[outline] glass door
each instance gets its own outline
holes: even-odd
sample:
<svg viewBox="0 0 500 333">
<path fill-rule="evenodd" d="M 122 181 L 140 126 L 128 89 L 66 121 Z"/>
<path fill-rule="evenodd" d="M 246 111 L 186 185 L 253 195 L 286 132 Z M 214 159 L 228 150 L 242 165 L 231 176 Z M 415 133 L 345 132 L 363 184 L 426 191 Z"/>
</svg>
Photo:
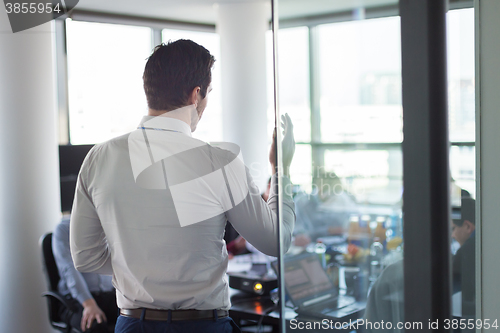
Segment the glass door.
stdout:
<svg viewBox="0 0 500 333">
<path fill-rule="evenodd" d="M 450 330 L 475 316 L 474 251 L 463 254 L 474 240 L 476 179 L 475 173 L 474 40 L 474 9 L 444 2 L 379 1 L 372 6 L 360 7 L 358 1 L 331 2 L 315 1 L 293 2 L 277 0 L 274 4 L 274 31 L 277 71 L 278 116 L 287 113 L 293 121 L 297 144 L 295 157 L 290 173 L 294 188 L 296 219 L 293 245 L 281 256 L 282 316 L 283 333 L 299 329 L 321 330 L 328 328 L 375 332 L 381 329 L 393 332 L 427 329 Z M 433 31 L 434 35 L 427 35 L 422 31 Z"/>
</svg>

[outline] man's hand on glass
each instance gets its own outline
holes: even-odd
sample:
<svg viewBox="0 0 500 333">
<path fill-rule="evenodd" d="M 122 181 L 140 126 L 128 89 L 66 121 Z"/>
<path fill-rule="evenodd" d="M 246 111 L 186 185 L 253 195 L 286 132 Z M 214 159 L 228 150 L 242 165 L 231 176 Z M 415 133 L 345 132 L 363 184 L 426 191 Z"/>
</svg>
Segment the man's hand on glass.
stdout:
<svg viewBox="0 0 500 333">
<path fill-rule="evenodd" d="M 282 153 L 283 170 L 283 174 L 289 176 L 289 170 L 293 157 L 295 150 L 295 142 L 293 134 L 293 125 L 290 116 L 287 114 L 281 116 L 281 126 L 283 130 Z M 273 134 L 273 143 L 270 150 L 269 155 L 269 160 L 273 169 L 273 173 L 276 169 L 276 141 L 276 128 Z"/>
</svg>

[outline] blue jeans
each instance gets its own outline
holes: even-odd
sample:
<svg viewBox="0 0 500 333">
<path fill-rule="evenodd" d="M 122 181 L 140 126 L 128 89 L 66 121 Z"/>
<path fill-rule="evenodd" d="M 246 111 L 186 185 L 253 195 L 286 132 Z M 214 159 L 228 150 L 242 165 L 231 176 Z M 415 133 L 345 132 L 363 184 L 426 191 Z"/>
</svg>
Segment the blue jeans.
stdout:
<svg viewBox="0 0 500 333">
<path fill-rule="evenodd" d="M 230 317 L 222 318 L 215 320 L 176 321 L 169 322 L 167 321 L 161 321 L 143 320 L 135 318 L 126 317 L 119 315 L 115 328 L 115 333 L 235 333 L 242 332 Z"/>
</svg>

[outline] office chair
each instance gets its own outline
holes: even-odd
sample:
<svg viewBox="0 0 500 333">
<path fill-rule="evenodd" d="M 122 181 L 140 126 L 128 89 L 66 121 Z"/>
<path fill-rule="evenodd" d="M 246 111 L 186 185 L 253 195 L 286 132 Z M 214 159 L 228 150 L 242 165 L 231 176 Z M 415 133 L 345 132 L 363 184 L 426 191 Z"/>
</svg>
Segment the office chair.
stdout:
<svg viewBox="0 0 500 333">
<path fill-rule="evenodd" d="M 52 249 L 52 233 L 47 233 L 41 237 L 40 242 L 42 253 L 42 263 L 43 269 L 47 283 L 48 291 L 43 293 L 42 296 L 47 298 L 49 320 L 53 328 L 65 333 L 78 333 L 79 331 L 71 327 L 69 323 L 62 321 L 59 315 L 59 311 L 61 307 L 66 307 L 71 309 L 71 306 L 67 300 L 58 292 L 57 288 L 60 278 L 53 254 Z"/>
</svg>

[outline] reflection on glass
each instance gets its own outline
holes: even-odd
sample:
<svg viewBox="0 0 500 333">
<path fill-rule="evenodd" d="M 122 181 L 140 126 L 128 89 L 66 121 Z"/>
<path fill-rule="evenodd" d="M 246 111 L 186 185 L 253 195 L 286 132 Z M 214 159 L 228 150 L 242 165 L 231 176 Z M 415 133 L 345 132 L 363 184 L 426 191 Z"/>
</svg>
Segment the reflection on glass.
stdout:
<svg viewBox="0 0 500 333">
<path fill-rule="evenodd" d="M 475 147 L 471 145 L 453 145 L 450 150 L 451 196 L 452 215 L 451 234 L 453 239 L 452 248 L 452 262 L 453 286 L 452 307 L 454 319 L 464 320 L 475 319 L 475 304 L 476 300 L 475 289 L 475 203 L 476 185 L 475 180 L 476 168 Z M 448 71 L 449 124 L 450 142 L 475 142 L 475 111 L 474 58 L 474 12 L 472 8 L 458 10 L 449 11 L 447 15 L 448 41 L 447 39 Z M 476 331 L 468 327 L 461 332 L 471 332 Z"/>
<path fill-rule="evenodd" d="M 101 142 L 134 130 L 141 116 L 147 113 L 147 104 L 143 89 L 142 75 L 146 61 L 152 50 L 151 39 L 151 29 L 144 27 L 125 26 L 121 25 L 81 22 L 67 19 L 67 27 L 68 82 L 69 100 L 70 143 L 75 144 L 89 144 Z"/>
<path fill-rule="evenodd" d="M 209 50 L 211 54 L 215 57 L 216 61 L 212 70 L 212 90 L 209 96 L 209 102 L 206 109 L 203 114 L 203 121 L 200 121 L 193 135 L 196 138 L 207 142 L 222 141 L 222 118 L 221 93 L 220 48 L 220 39 L 218 34 L 208 32 L 188 31 L 182 30 L 162 29 L 162 38 L 163 42 L 174 41 L 180 39 L 189 39 L 195 42 Z"/>
<path fill-rule="evenodd" d="M 326 15 L 317 22 L 278 31 L 279 58 L 280 112 L 291 114 L 299 143 L 290 174 L 295 186 L 294 198 L 297 217 L 292 248 L 284 257 L 285 285 L 294 307 L 294 318 L 305 323 L 312 317 L 320 320 L 326 318 L 336 323 L 357 318 L 373 323 L 364 326 L 365 332 L 403 332 L 407 327 L 397 327 L 397 322 L 404 322 L 403 258 L 404 242 L 402 159 L 402 106 L 400 20 L 396 15 L 382 18 L 363 19 L 364 9 L 357 9 L 352 1 L 353 16 L 329 22 Z M 474 221 L 463 222 L 467 217 L 467 201 L 475 197 L 474 100 L 473 9 L 462 9 L 448 12 L 448 36 L 450 140 L 456 143 L 450 148 L 450 188 L 454 234 L 458 256 L 454 258 L 454 291 L 463 293 L 454 295 L 454 312 L 465 318 L 474 318 L 469 310 L 473 308 L 473 297 L 467 287 L 474 272 L 473 257 L 467 249 L 474 240 Z M 457 272 L 463 273 L 468 269 L 468 276 L 462 276 L 462 285 L 457 284 Z M 284 331 L 293 331 L 288 320 Z M 307 3 L 312 9 L 317 2 L 311 1 Z M 333 288 L 325 281 L 324 276 L 328 277 Z M 459 240 L 461 230 L 466 240 Z"/>
<path fill-rule="evenodd" d="M 475 319 L 475 236 L 475 196 L 476 192 L 475 177 L 476 167 L 475 148 L 472 144 L 475 140 L 475 111 L 474 60 L 474 12 L 472 8 L 449 11 L 447 15 L 448 94 L 449 112 L 449 129 L 450 141 L 460 143 L 465 141 L 468 145 L 461 144 L 452 146 L 450 150 L 450 167 L 451 181 L 450 185 L 452 210 L 451 235 L 453 239 L 452 248 L 453 255 L 452 260 L 453 287 L 452 306 L 454 320 L 464 320 Z M 471 332 L 476 331 L 470 327 L 462 328 L 460 332 Z"/>
<path fill-rule="evenodd" d="M 454 255 L 452 260 L 453 294 L 453 300 L 454 304 L 461 304 L 461 311 L 457 305 L 453 310 L 455 316 L 459 316 L 466 319 L 471 319 L 475 318 L 475 200 L 469 197 L 462 197 L 461 202 L 461 214 L 460 218 L 452 220 L 452 237 L 460 246 Z"/>
<path fill-rule="evenodd" d="M 279 30 L 278 36 L 279 56 L 279 105 L 281 114 L 286 112 L 291 116 L 298 143 L 290 174 L 295 186 L 296 225 L 294 231 L 294 244 L 284 258 L 285 286 L 294 306 L 297 320 L 310 317 L 332 320 L 333 325 L 350 319 L 363 318 L 367 303 L 371 303 L 368 292 L 386 274 L 384 269 L 390 265 L 400 275 L 391 274 L 398 299 L 398 309 L 402 304 L 402 293 L 398 288 L 402 286 L 403 226 L 402 209 L 402 157 L 400 144 L 402 137 L 400 21 L 398 17 L 321 24 Z M 372 313 L 372 320 L 396 319 L 401 312 L 395 313 L 393 318 L 381 316 L 376 318 Z M 289 325 L 285 331 L 292 331 Z"/>
</svg>

